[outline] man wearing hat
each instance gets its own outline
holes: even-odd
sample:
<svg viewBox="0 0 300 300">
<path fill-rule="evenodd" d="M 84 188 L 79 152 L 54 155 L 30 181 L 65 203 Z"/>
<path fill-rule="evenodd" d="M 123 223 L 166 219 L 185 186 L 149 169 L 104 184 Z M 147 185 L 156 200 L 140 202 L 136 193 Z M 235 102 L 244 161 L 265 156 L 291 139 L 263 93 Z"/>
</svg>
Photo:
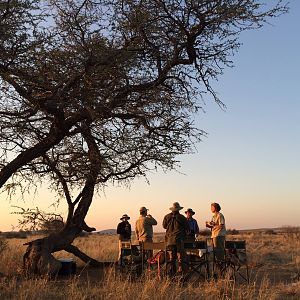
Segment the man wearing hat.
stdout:
<svg viewBox="0 0 300 300">
<path fill-rule="evenodd" d="M 127 221 L 131 218 L 126 214 L 124 214 L 120 219 L 122 222 L 119 223 L 117 227 L 117 233 L 119 236 L 119 260 L 118 258 L 119 263 L 120 263 L 122 252 L 121 254 L 122 248 L 122 243 L 125 242 L 130 242 L 131 240 L 131 226 L 129 222 Z"/>
<path fill-rule="evenodd" d="M 157 225 L 157 221 L 149 214 L 147 214 L 148 210 L 146 207 L 141 207 L 140 210 L 140 215 L 136 222 L 135 229 L 136 237 L 139 242 L 153 242 L 153 225 Z"/>
<path fill-rule="evenodd" d="M 171 212 L 164 217 L 163 222 L 163 228 L 166 229 L 166 235 L 165 237 L 167 249 L 170 254 L 171 268 L 169 274 L 173 276 L 176 272 L 176 257 L 178 261 L 178 273 L 184 273 L 186 269 L 185 258 L 185 252 L 183 243 L 186 239 L 189 231 L 189 225 L 186 217 L 179 213 L 180 210 L 183 209 L 177 201 L 170 208 Z"/>
<path fill-rule="evenodd" d="M 122 222 L 119 223 L 117 227 L 117 234 L 119 234 L 119 240 L 124 241 L 130 241 L 131 239 L 131 226 L 129 222 L 127 221 L 131 218 L 126 214 L 124 214 L 120 219 Z"/>
<path fill-rule="evenodd" d="M 141 207 L 139 213 L 140 211 L 140 215 L 136 222 L 135 228 L 135 232 L 137 240 L 141 243 L 146 242 L 153 242 L 153 225 L 157 225 L 157 221 L 149 214 L 148 213 L 147 214 L 148 210 L 146 207 Z M 146 259 L 147 259 L 153 256 L 153 250 L 149 250 L 144 253 Z"/>
<path fill-rule="evenodd" d="M 195 241 L 195 235 L 198 236 L 199 232 L 199 228 L 197 222 L 193 217 L 193 215 L 196 213 L 190 208 L 188 208 L 185 212 L 186 216 L 189 226 L 190 230 L 187 237 L 187 240 L 192 242 Z"/>
</svg>

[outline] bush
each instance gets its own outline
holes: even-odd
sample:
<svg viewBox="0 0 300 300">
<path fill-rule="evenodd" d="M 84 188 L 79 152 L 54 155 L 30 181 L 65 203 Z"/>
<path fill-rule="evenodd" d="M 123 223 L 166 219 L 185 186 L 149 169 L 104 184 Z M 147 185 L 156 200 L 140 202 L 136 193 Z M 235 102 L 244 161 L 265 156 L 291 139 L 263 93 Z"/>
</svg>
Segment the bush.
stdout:
<svg viewBox="0 0 300 300">
<path fill-rule="evenodd" d="M 200 236 L 204 236 L 207 237 L 211 235 L 211 231 L 208 229 L 203 229 L 205 230 L 201 230 L 199 233 Z"/>
<path fill-rule="evenodd" d="M 235 235 L 239 234 L 239 231 L 235 229 L 229 229 L 225 232 L 229 235 Z"/>
<path fill-rule="evenodd" d="M 13 231 L 9 232 L 3 233 L 3 236 L 8 239 L 13 238 L 22 239 L 26 239 L 27 237 L 27 236 L 26 232 L 22 231 L 16 232 L 18 231 Z"/>
<path fill-rule="evenodd" d="M 265 231 L 265 234 L 272 235 L 276 235 L 277 234 L 273 229 L 269 229 Z"/>
</svg>

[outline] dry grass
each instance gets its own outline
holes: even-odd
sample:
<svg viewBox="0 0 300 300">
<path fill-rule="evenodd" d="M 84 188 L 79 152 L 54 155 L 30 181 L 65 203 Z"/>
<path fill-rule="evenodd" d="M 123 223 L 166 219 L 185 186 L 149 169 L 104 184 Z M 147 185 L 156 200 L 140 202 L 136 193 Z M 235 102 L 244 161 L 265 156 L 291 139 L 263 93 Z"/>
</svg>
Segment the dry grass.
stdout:
<svg viewBox="0 0 300 300">
<path fill-rule="evenodd" d="M 0 253 L 0 299 L 70 299 L 74 300 L 81 299 L 225 299 L 300 299 L 300 283 L 299 279 L 300 269 L 300 233 L 294 233 L 286 232 L 278 234 L 270 234 L 258 232 L 229 236 L 228 239 L 246 239 L 250 270 L 250 285 L 225 279 L 217 281 L 203 282 L 196 286 L 189 284 L 183 285 L 167 280 L 158 281 L 155 277 L 133 282 L 119 277 L 111 270 L 106 272 L 103 278 L 103 272 L 89 268 L 75 258 L 77 262 L 79 273 L 71 278 L 60 278 L 53 280 L 46 278 L 26 279 L 21 275 L 22 257 L 25 250 L 23 243 L 32 238 L 22 239 L 13 238 L 5 240 L 5 246 Z M 115 261 L 118 253 L 118 241 L 116 236 L 106 236 L 90 235 L 76 239 L 74 244 L 91 256 L 102 261 Z M 58 252 L 57 257 L 70 257 L 70 253 Z M 160 234 L 155 236 L 155 240 L 162 240 L 164 236 Z"/>
</svg>

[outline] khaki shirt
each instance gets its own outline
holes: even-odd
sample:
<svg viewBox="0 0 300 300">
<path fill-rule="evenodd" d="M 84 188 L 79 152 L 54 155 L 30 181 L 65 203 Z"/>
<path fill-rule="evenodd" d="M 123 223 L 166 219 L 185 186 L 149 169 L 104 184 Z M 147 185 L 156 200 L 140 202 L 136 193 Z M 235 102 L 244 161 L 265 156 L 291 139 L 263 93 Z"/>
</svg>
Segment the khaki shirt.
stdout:
<svg viewBox="0 0 300 300">
<path fill-rule="evenodd" d="M 153 236 L 153 225 L 157 225 L 157 221 L 151 216 L 140 216 L 136 222 L 135 229 L 136 237 L 138 240 L 139 241 L 147 241 L 152 240 Z"/>
<path fill-rule="evenodd" d="M 225 236 L 226 234 L 225 219 L 222 213 L 218 212 L 217 212 L 213 215 L 212 219 L 212 223 L 213 221 L 215 225 L 212 228 L 212 233 L 211 237 L 213 238 L 219 236 Z"/>
</svg>

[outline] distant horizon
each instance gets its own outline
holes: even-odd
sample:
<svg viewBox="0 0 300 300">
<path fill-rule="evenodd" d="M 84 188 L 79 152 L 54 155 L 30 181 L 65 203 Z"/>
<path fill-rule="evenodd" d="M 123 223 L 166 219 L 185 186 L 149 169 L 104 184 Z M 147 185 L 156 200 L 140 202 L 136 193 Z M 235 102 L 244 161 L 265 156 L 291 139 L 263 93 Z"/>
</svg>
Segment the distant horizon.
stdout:
<svg viewBox="0 0 300 300">
<path fill-rule="evenodd" d="M 295 228 L 296 229 L 300 229 L 300 225 L 296 226 L 286 225 L 282 225 L 284 226 L 274 227 L 269 227 L 249 228 L 226 228 L 226 230 L 248 231 L 252 231 L 269 230 L 278 230 L 291 229 Z M 18 229 L 20 230 L 2 231 L 0 229 L 0 235 L 1 233 L 20 232 L 41 232 L 44 230 L 24 230 Z M 91 232 L 86 232 L 89 234 L 97 234 L 102 232 L 111 231 L 115 231 L 116 233 L 116 229 L 114 228 L 108 228 L 106 229 L 98 230 Z M 155 231 L 155 229 L 152 231 L 157 234 L 163 234 L 166 232 L 164 231 Z M 209 231 L 209 229 L 205 228 L 199 230 L 201 231 Z M 132 233 L 134 233 L 134 230 L 132 230 Z"/>
</svg>

